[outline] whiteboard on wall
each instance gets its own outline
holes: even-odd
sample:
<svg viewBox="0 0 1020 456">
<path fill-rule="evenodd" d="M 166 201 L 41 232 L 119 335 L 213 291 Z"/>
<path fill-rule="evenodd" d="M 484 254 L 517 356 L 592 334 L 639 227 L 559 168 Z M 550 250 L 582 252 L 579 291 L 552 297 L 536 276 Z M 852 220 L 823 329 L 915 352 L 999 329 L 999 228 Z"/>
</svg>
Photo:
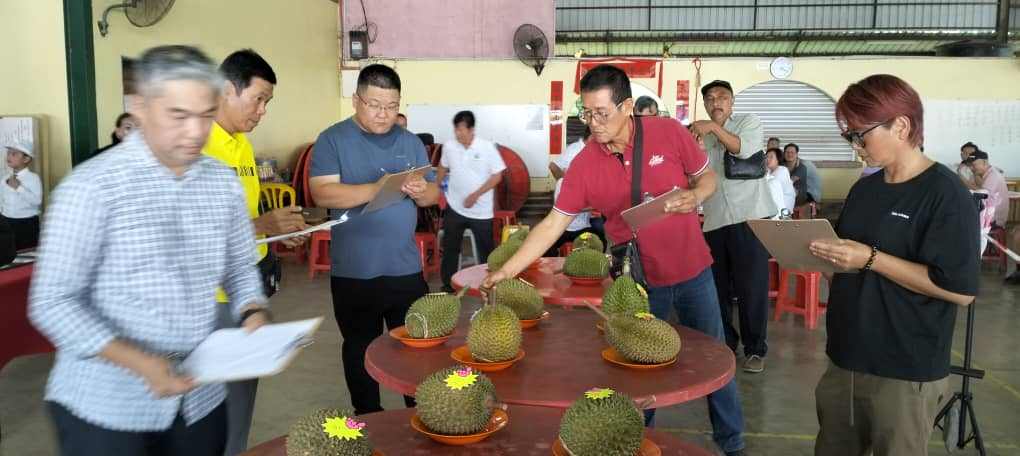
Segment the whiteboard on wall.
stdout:
<svg viewBox="0 0 1020 456">
<path fill-rule="evenodd" d="M 988 153 L 991 164 L 1004 170 L 1007 176 L 1020 176 L 1020 101 L 929 100 L 924 100 L 924 119 L 925 153 L 938 162 L 957 165 L 960 161 L 960 147 L 967 142 L 972 142 Z"/>
<path fill-rule="evenodd" d="M 483 138 L 513 149 L 525 163 L 532 178 L 548 176 L 549 150 L 549 120 L 548 105 L 459 105 L 413 104 L 407 106 L 408 129 L 415 133 L 431 133 L 438 144 L 455 139 L 452 120 L 456 113 L 463 110 L 473 111 L 476 120 L 475 131 L 476 137 Z"/>
<path fill-rule="evenodd" d="M 0 116 L 0 152 L 0 176 L 5 176 L 11 171 L 6 162 L 6 150 L 3 146 L 14 142 L 23 143 L 32 148 L 35 156 L 30 167 L 36 173 L 42 175 L 40 171 L 40 167 L 43 162 L 39 145 L 39 132 L 38 119 L 30 116 Z"/>
</svg>

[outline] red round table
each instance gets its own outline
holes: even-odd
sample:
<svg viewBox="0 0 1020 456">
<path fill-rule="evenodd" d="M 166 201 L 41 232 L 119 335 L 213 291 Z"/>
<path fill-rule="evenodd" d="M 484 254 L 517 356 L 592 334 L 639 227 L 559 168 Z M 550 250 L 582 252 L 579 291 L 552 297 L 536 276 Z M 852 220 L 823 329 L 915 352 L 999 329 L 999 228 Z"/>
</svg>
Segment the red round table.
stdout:
<svg viewBox="0 0 1020 456">
<path fill-rule="evenodd" d="M 607 277 L 600 285 L 589 286 L 575 285 L 562 273 L 564 258 L 560 257 L 544 257 L 539 259 L 537 267 L 532 267 L 522 272 L 519 277 L 531 283 L 539 292 L 547 304 L 566 306 L 585 306 L 585 300 L 595 305 L 601 305 L 602 297 L 605 291 L 613 281 Z M 482 264 L 463 269 L 453 275 L 451 279 L 453 288 L 460 289 L 467 285 L 470 289 L 467 294 L 480 297 L 479 286 L 488 273 L 487 265 Z"/>
<path fill-rule="evenodd" d="M 16 357 L 33 354 L 54 352 L 54 348 L 49 341 L 34 328 L 27 317 L 27 311 L 29 291 L 34 265 L 29 264 L 0 270 L 0 301 L 0 371 L 10 361 Z"/>
<path fill-rule="evenodd" d="M 414 409 L 394 410 L 363 415 L 357 418 L 366 423 L 366 432 L 376 449 L 387 456 L 426 455 L 486 456 L 499 455 L 547 456 L 552 454 L 551 446 L 558 436 L 559 423 L 562 410 L 538 407 L 511 406 L 508 411 L 510 421 L 505 428 L 479 443 L 466 446 L 449 446 L 435 442 L 411 428 L 410 421 Z M 646 437 L 658 445 L 664 456 L 710 456 L 712 453 L 693 444 L 679 440 L 667 434 L 646 429 Z M 286 456 L 285 435 L 257 446 L 242 454 L 242 456 Z"/>
<path fill-rule="evenodd" d="M 611 364 L 602 358 L 601 351 L 608 346 L 595 324 L 600 318 L 591 309 L 546 307 L 552 316 L 534 328 L 524 330 L 522 349 L 527 353 L 524 358 L 505 370 L 487 374 L 495 385 L 498 399 L 505 403 L 565 408 L 591 387 L 608 387 L 624 393 L 638 401 L 649 399 L 648 408 L 664 407 L 697 399 L 721 388 L 734 376 L 736 359 L 727 346 L 702 333 L 685 327 L 677 326 L 682 340 L 682 348 L 676 363 L 658 369 L 638 370 Z M 469 316 L 475 306 L 464 305 L 464 313 L 452 338 L 444 344 L 434 348 L 418 349 L 407 347 L 386 334 L 375 339 L 366 350 L 365 366 L 369 374 L 382 385 L 404 395 L 413 395 L 418 383 L 432 372 L 457 364 L 450 356 L 452 349 L 465 344 Z"/>
</svg>

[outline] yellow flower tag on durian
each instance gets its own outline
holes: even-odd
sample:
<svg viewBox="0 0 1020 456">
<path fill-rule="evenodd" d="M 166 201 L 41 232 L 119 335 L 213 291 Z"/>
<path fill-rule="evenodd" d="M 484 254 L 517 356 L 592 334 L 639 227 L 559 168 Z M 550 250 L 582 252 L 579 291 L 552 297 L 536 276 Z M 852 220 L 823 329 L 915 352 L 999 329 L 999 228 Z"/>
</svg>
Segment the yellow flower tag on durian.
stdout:
<svg viewBox="0 0 1020 456">
<path fill-rule="evenodd" d="M 361 430 L 365 427 L 365 423 L 356 421 L 352 418 L 346 417 L 334 417 L 325 419 L 327 420 L 322 424 L 325 433 L 331 437 L 346 440 L 355 440 L 363 437 Z"/>
<path fill-rule="evenodd" d="M 656 318 L 653 314 L 645 312 L 640 312 L 642 313 L 637 313 L 636 312 L 635 317 L 643 320 L 650 320 Z"/>
<path fill-rule="evenodd" d="M 607 388 L 593 388 L 585 392 L 585 397 L 588 399 L 596 400 L 609 398 L 614 394 L 614 390 Z"/>
<path fill-rule="evenodd" d="M 592 234 L 589 232 L 585 232 L 579 235 L 579 237 L 583 240 L 587 240 L 591 238 Z"/>
<path fill-rule="evenodd" d="M 445 378 L 445 383 L 451 390 L 460 390 L 476 383 L 478 378 L 478 374 L 474 373 L 472 369 L 468 367 L 455 371 Z"/>
</svg>

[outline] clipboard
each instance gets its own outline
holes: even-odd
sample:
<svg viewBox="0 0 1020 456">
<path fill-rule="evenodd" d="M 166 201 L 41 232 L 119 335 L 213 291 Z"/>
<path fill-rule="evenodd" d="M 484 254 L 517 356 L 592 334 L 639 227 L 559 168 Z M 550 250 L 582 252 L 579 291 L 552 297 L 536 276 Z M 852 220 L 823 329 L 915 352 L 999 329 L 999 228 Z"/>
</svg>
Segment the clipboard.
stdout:
<svg viewBox="0 0 1020 456">
<path fill-rule="evenodd" d="M 819 240 L 837 240 L 838 237 L 829 221 L 824 219 L 786 220 L 756 219 L 747 221 L 750 228 L 772 256 L 776 259 L 780 267 L 787 269 L 833 273 L 858 272 L 854 270 L 849 271 L 836 269 L 833 264 L 811 254 L 809 247 L 811 242 Z"/>
<path fill-rule="evenodd" d="M 433 168 L 428 165 L 393 174 L 387 174 L 379 191 L 369 203 L 362 209 L 362 213 L 373 212 L 385 208 L 402 200 L 407 196 L 401 190 L 401 188 L 408 177 L 415 175 L 423 176 Z"/>
<path fill-rule="evenodd" d="M 658 221 L 674 214 L 665 212 L 666 201 L 686 190 L 681 188 L 675 188 L 659 196 L 628 209 L 621 212 L 621 216 L 630 227 L 632 232 L 636 232 L 641 227 Z"/>
<path fill-rule="evenodd" d="M 239 328 L 220 329 L 212 333 L 195 348 L 177 367 L 178 372 L 193 377 L 198 384 L 216 383 L 271 376 L 282 372 L 302 350 L 313 342 L 313 336 L 323 320 L 323 316 L 310 319 L 266 325 L 251 333 Z"/>
</svg>

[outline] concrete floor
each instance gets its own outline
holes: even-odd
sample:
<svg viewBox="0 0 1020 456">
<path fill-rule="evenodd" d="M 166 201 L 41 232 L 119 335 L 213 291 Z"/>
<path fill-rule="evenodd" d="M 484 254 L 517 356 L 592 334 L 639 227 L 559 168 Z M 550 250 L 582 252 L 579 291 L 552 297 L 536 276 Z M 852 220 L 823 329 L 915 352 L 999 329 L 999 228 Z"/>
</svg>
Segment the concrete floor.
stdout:
<svg viewBox="0 0 1020 456">
<path fill-rule="evenodd" d="M 799 317 L 786 315 L 783 321 L 769 325 L 770 352 L 764 374 L 737 374 L 744 406 L 748 455 L 813 455 L 813 440 L 817 430 L 813 396 L 814 387 L 826 365 L 824 324 L 816 331 L 805 330 Z M 317 342 L 304 352 L 286 372 L 261 381 L 251 439 L 253 445 L 285 433 L 292 422 L 312 409 L 349 404 L 340 364 L 338 347 L 340 336 L 333 320 L 328 278 L 321 275 L 310 282 L 302 267 L 288 264 L 285 271 L 284 290 L 272 299 L 277 320 L 285 321 L 322 315 L 328 319 L 317 334 Z M 1016 348 L 1020 340 L 1020 287 L 1003 287 L 997 274 L 985 273 L 978 310 L 975 361 L 988 372 L 986 378 L 975 383 L 976 408 L 989 453 L 995 455 L 1020 455 L 1020 352 Z M 2 424 L 1 456 L 53 455 L 57 453 L 52 427 L 42 403 L 43 388 L 53 358 L 49 354 L 16 359 L 0 372 L 0 420 Z M 659 428 L 714 449 L 708 435 L 710 428 L 704 400 L 660 410 L 657 420 Z M 961 313 L 958 321 L 955 356 L 960 356 L 963 345 L 965 314 Z M 403 406 L 400 397 L 384 390 L 383 407 L 394 408 Z M 945 454 L 942 444 L 933 440 L 930 447 L 931 454 Z M 978 454 L 972 446 L 955 454 Z M 432 278 L 434 290 L 438 279 Z"/>
</svg>

